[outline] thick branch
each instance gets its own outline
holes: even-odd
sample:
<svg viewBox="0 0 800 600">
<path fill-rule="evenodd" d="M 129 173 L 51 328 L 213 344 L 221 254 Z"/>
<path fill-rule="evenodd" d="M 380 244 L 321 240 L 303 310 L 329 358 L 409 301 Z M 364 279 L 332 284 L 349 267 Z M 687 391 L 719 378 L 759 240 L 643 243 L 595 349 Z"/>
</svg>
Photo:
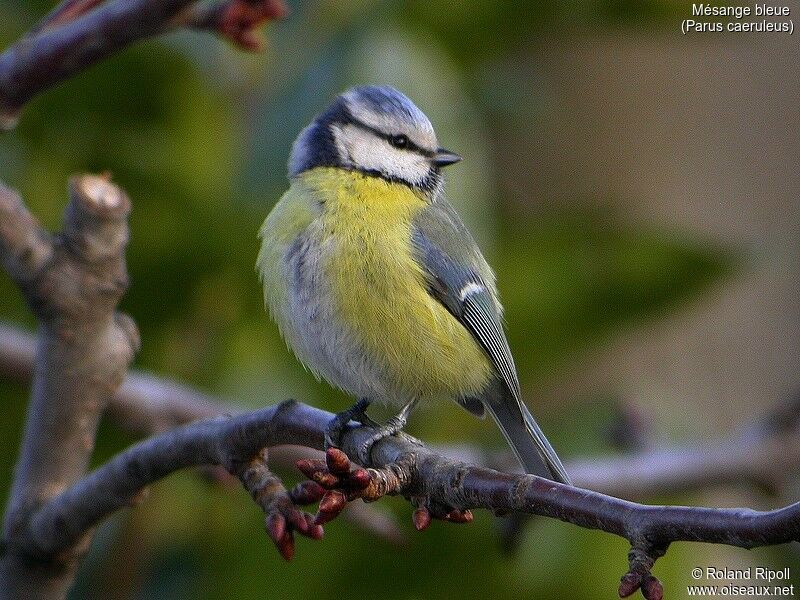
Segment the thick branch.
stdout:
<svg viewBox="0 0 800 600">
<path fill-rule="evenodd" d="M 0 563 L 0 579 L 5 582 L 0 595 L 17 596 L 25 589 L 29 597 L 37 597 L 39 591 L 68 584 L 71 569 L 63 568 L 64 578 L 44 569 L 32 570 L 11 562 L 23 563 L 16 541 L 24 539 L 32 512 L 78 480 L 85 473 L 94 443 L 96 427 L 101 414 L 119 384 L 138 345 L 138 334 L 131 320 L 114 310 L 128 284 L 123 253 L 128 238 L 127 217 L 131 205 L 122 191 L 102 177 L 86 176 L 72 178 L 63 233 L 54 238 L 41 231 L 16 194 L 0 189 L 0 214 L 4 218 L 0 234 L 0 256 L 40 322 L 32 378 L 32 391 L 24 435 L 4 523 L 7 552 Z M 64 556 L 61 567 L 73 563 L 73 556 Z"/>
<path fill-rule="evenodd" d="M 168 379 L 161 378 L 145 373 L 133 371 L 126 378 L 113 397 L 107 409 L 107 414 L 123 428 L 141 435 L 148 435 L 161 432 L 195 421 L 223 415 L 241 413 L 242 409 L 231 403 Z M 0 376 L 26 384 L 30 382 L 35 356 L 35 336 L 0 321 Z M 396 544 L 402 543 L 405 535 L 392 518 L 386 514 L 376 505 L 353 505 L 344 515 L 346 519 L 362 529 Z M 318 458 L 322 455 L 317 451 L 297 446 L 285 446 L 270 454 L 273 462 L 285 466 L 292 466 L 298 458 Z"/>
<path fill-rule="evenodd" d="M 23 106 L 35 96 L 133 43 L 182 26 L 212 30 L 249 49 L 260 49 L 254 28 L 267 20 L 281 17 L 287 12 L 283 0 L 227 0 L 199 8 L 195 0 L 65 0 L 32 31 L 0 55 L 0 129 L 13 127 Z"/>
<path fill-rule="evenodd" d="M 746 548 L 796 541 L 800 535 L 800 502 L 778 510 L 762 512 L 745 509 L 725 509 L 671 506 L 647 506 L 528 475 L 508 474 L 452 460 L 399 436 L 380 441 L 373 449 L 371 468 L 393 467 L 393 477 L 384 492 L 397 493 L 413 499 L 425 498 L 428 504 L 451 507 L 461 510 L 483 508 L 498 511 L 515 511 L 555 518 L 584 527 L 601 530 L 627 539 L 639 555 L 659 557 L 673 541 L 711 542 Z M 48 555 L 69 547 L 87 530 L 104 517 L 134 500 L 143 488 L 174 470 L 202 464 L 218 464 L 231 471 L 265 446 L 291 444 L 322 448 L 324 430 L 332 414 L 289 400 L 283 404 L 242 415 L 191 424 L 157 436 L 133 446 L 42 507 L 34 516 L 30 551 Z M 374 432 L 367 427 L 353 427 L 344 435 L 343 449 L 353 456 L 357 448 Z"/>
<path fill-rule="evenodd" d="M 771 415 L 746 425 L 745 431 L 729 438 L 644 450 L 622 456 L 572 461 L 568 463 L 569 472 L 578 486 L 629 499 L 642 499 L 665 493 L 676 493 L 718 485 L 750 483 L 767 488 L 778 488 L 787 476 L 800 472 L 800 402 L 792 402 L 780 407 L 780 427 L 776 427 Z M 242 411 L 237 405 L 176 382 L 134 370 L 130 372 L 110 402 L 108 412 L 120 426 L 143 435 L 167 430 L 190 422 Z M 35 352 L 35 337 L 16 327 L 0 322 L 0 376 L 28 384 L 32 374 Z M 510 455 L 496 456 L 469 446 L 436 447 L 449 458 L 493 466 L 502 470 L 513 470 L 518 467 Z M 271 453 L 272 460 L 288 465 L 300 458 L 321 458 L 320 453 L 295 445 Z"/>
<path fill-rule="evenodd" d="M 232 472 L 237 464 L 246 462 L 263 448 L 272 445 L 277 436 L 272 425 L 275 409 L 270 408 L 243 416 L 227 419 L 223 417 L 186 426 L 152 437 L 128 449 L 89 475 L 44 507 L 32 520 L 31 542 L 37 554 L 46 555 L 54 554 L 71 545 L 84 532 L 105 516 L 129 504 L 143 488 L 176 470 L 192 466 L 219 465 Z"/>
</svg>

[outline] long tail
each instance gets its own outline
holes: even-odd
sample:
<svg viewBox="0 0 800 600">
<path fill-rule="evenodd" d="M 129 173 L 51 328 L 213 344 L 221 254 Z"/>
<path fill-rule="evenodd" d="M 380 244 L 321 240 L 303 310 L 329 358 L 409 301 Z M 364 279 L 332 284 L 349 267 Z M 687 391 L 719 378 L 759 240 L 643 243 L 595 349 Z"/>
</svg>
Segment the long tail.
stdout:
<svg viewBox="0 0 800 600">
<path fill-rule="evenodd" d="M 571 481 L 555 451 L 525 405 L 514 398 L 504 385 L 498 382 L 484 400 L 486 406 L 503 433 L 526 472 L 562 483 L 571 485 Z"/>
</svg>

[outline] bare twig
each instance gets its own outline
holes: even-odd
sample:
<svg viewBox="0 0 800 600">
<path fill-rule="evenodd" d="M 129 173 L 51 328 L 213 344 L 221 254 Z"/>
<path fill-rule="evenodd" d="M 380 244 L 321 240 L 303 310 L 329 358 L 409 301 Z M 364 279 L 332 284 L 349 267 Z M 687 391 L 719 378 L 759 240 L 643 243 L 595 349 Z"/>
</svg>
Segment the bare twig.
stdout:
<svg viewBox="0 0 800 600">
<path fill-rule="evenodd" d="M 227 467 L 233 474 L 237 475 L 246 489 L 265 514 L 265 527 L 268 534 L 275 544 L 280 554 L 288 561 L 294 556 L 294 531 L 312 539 L 322 539 L 323 533 L 321 525 L 315 523 L 312 515 L 300 511 L 297 507 L 300 502 L 297 494 L 293 497 L 285 488 L 279 478 L 270 471 L 267 460 L 267 449 L 263 448 L 253 456 L 244 460 L 236 459 L 233 452 L 227 457 L 228 461 Z M 306 492 L 303 500 L 313 503 L 319 496 L 309 496 L 305 485 Z"/>
<path fill-rule="evenodd" d="M 715 486 L 750 484 L 765 490 L 779 490 L 789 477 L 795 477 L 800 471 L 800 428 L 795 428 L 789 431 L 766 433 L 755 438 L 736 433 L 729 438 L 688 445 L 656 448 L 618 457 L 576 461 L 570 464 L 570 473 L 583 487 L 629 498 L 645 498 L 667 493 L 704 489 Z"/>
<path fill-rule="evenodd" d="M 21 108 L 36 95 L 139 40 L 155 36 L 182 26 L 190 26 L 214 31 L 248 49 L 255 50 L 262 48 L 255 28 L 268 20 L 281 17 L 287 12 L 283 0 L 225 0 L 200 9 L 195 0 L 65 0 L 32 31 L 0 55 L 0 129 L 11 129 L 16 124 Z"/>
</svg>

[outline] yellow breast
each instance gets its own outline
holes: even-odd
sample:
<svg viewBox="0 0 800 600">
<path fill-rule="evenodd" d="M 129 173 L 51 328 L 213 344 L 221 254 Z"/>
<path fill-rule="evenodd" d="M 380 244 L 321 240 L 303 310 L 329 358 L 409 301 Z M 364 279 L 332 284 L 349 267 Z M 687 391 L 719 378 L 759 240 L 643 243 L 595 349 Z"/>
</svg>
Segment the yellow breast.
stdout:
<svg viewBox="0 0 800 600">
<path fill-rule="evenodd" d="M 426 206 L 426 200 L 407 186 L 348 171 L 322 168 L 303 174 L 305 184 L 319 191 L 318 197 L 324 200 L 320 231 L 327 252 L 322 266 L 331 285 L 337 313 L 365 349 L 379 365 L 398 393 L 423 399 L 477 394 L 484 389 L 492 373 L 490 362 L 471 334 L 428 292 L 424 271 L 414 258 L 411 242 L 411 228 L 414 215 Z"/>
</svg>

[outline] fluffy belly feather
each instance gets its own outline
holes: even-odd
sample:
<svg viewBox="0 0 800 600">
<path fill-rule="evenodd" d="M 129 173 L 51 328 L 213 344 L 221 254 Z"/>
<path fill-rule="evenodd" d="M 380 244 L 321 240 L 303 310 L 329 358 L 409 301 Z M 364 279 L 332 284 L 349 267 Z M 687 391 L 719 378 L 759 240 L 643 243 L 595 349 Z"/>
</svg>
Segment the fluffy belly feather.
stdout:
<svg viewBox="0 0 800 600">
<path fill-rule="evenodd" d="M 488 381 L 490 369 L 487 359 L 470 334 L 450 314 L 446 309 L 428 294 L 418 267 L 410 261 L 406 252 L 397 252 L 397 247 L 386 247 L 385 240 L 376 240 L 354 260 L 346 249 L 331 255 L 326 269 L 329 274 L 335 273 L 333 295 L 337 310 L 347 328 L 352 331 L 364 353 L 379 366 L 387 379 L 383 382 L 387 394 L 407 398 L 456 397 L 479 393 Z"/>
<path fill-rule="evenodd" d="M 319 213 L 284 256 L 282 273 L 291 280 L 287 288 L 287 310 L 280 311 L 281 328 L 288 341 L 303 362 L 315 372 L 355 396 L 400 403 L 415 397 L 422 400 L 477 395 L 486 387 L 492 372 L 488 358 L 469 332 L 428 292 L 424 273 L 412 255 L 411 225 L 414 214 L 424 206 L 424 200 L 406 187 L 350 172 L 322 169 L 306 173 L 303 183 L 316 190 L 322 206 Z"/>
</svg>

